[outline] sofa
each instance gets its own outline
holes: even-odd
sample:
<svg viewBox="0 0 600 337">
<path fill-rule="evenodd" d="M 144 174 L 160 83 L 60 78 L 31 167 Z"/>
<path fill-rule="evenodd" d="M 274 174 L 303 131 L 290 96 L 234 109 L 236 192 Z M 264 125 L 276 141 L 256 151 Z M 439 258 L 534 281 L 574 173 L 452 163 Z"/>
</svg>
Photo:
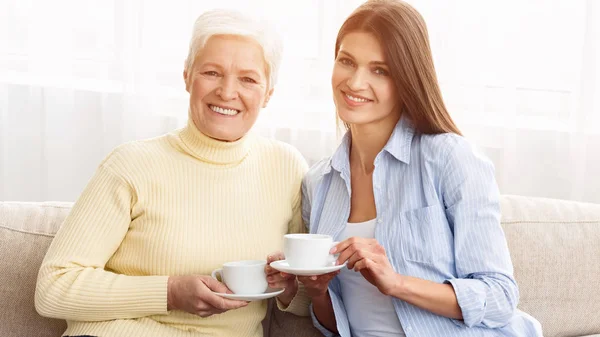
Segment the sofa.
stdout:
<svg viewBox="0 0 600 337">
<path fill-rule="evenodd" d="M 546 337 L 594 336 L 600 337 L 600 211 L 600 205 L 538 198 L 504 195 L 501 200 L 502 220 L 513 262 L 515 276 L 520 288 L 519 309 L 539 319 Z M 56 337 L 61 335 L 66 326 L 65 321 L 40 317 L 34 309 L 34 290 L 38 270 L 47 248 L 71 207 L 70 203 L 46 202 L 42 203 L 0 202 L 0 336 Z M 280 312 L 270 303 L 268 313 L 263 323 L 265 335 L 274 337 L 285 336 L 309 337 L 321 335 L 312 326 L 310 319 Z"/>
</svg>

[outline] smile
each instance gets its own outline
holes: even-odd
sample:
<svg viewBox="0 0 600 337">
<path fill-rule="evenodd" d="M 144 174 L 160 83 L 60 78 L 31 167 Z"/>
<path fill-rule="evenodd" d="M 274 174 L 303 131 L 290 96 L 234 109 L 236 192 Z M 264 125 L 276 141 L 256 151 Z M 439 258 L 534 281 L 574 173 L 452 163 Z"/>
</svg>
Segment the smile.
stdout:
<svg viewBox="0 0 600 337">
<path fill-rule="evenodd" d="M 342 92 L 346 99 L 352 102 L 359 103 L 366 103 L 374 101 L 363 97 L 351 95 L 347 93 L 342 91 Z"/>
<path fill-rule="evenodd" d="M 229 116 L 233 116 L 237 115 L 240 111 L 238 110 L 227 108 L 222 107 L 210 104 L 207 106 L 213 111 L 220 114 Z"/>
</svg>

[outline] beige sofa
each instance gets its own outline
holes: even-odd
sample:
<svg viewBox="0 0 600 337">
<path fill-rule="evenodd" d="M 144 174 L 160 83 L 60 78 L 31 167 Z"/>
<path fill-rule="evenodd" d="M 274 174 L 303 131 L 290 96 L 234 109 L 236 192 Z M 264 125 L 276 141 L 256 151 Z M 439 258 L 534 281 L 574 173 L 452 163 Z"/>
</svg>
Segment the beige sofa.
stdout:
<svg viewBox="0 0 600 337">
<path fill-rule="evenodd" d="M 502 224 L 505 230 L 515 269 L 515 276 L 520 286 L 521 296 L 519 308 L 537 318 L 542 324 L 545 337 L 594 335 L 600 337 L 600 205 L 513 196 L 502 196 Z M 0 336 L 60 336 L 65 328 L 65 321 L 42 318 L 35 311 L 33 301 L 35 283 L 38 269 L 47 248 L 70 208 L 70 203 L 32 203 L 0 202 Z M 266 334 L 274 337 L 285 336 L 309 337 L 319 335 L 306 317 L 301 318 L 279 312 L 271 307 L 264 324 Z"/>
</svg>

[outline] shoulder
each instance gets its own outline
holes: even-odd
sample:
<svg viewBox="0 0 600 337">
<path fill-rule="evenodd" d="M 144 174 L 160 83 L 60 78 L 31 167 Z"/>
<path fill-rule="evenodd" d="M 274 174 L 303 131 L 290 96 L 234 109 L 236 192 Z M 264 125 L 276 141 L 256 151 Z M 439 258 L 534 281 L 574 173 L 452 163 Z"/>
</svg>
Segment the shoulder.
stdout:
<svg viewBox="0 0 600 337">
<path fill-rule="evenodd" d="M 134 166 L 146 163 L 145 164 L 156 161 L 158 153 L 164 153 L 165 147 L 169 149 L 168 144 L 167 135 L 157 137 L 148 139 L 132 141 L 124 143 L 114 148 L 103 160 L 100 165 L 116 173 L 122 172 L 123 173 L 128 172 Z"/>
<path fill-rule="evenodd" d="M 447 157 L 455 148 L 460 147 L 464 147 L 468 142 L 461 136 L 456 134 L 450 133 L 444 133 L 442 134 L 422 134 L 418 135 L 421 152 L 427 153 L 438 158 L 442 159 Z"/>
<path fill-rule="evenodd" d="M 470 162 L 478 162 L 492 165 L 491 162 L 477 147 L 464 137 L 453 133 L 445 133 L 434 135 L 420 135 L 420 145 L 422 153 L 439 161 L 443 166 L 448 167 L 463 164 Z"/>
<path fill-rule="evenodd" d="M 331 156 L 326 158 L 322 159 L 313 165 L 308 171 L 305 176 L 303 180 L 303 188 L 307 196 L 312 196 L 315 187 L 322 178 L 331 171 Z"/>
<path fill-rule="evenodd" d="M 278 167 L 289 168 L 292 172 L 301 174 L 303 176 L 309 168 L 305 158 L 298 149 L 287 143 L 273 139 L 260 136 L 255 136 L 253 140 L 254 141 L 253 150 L 254 155 L 258 156 L 260 161 L 267 161 L 271 166 Z"/>
</svg>

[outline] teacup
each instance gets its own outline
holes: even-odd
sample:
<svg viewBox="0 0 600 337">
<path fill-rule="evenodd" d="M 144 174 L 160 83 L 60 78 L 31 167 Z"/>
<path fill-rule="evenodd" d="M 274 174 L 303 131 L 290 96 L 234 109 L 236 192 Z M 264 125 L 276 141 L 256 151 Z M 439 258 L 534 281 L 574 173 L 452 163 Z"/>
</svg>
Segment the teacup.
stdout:
<svg viewBox="0 0 600 337">
<path fill-rule="evenodd" d="M 284 253 L 286 260 L 290 267 L 306 269 L 320 268 L 330 266 L 334 263 L 337 258 L 328 252 L 339 242 L 334 242 L 332 237 L 328 235 L 314 234 L 288 234 L 284 236 Z"/>
<path fill-rule="evenodd" d="M 233 293 L 238 294 L 251 295 L 264 293 L 268 289 L 268 285 L 264 269 L 266 264 L 266 260 L 246 260 L 240 261 L 230 262 L 223 264 L 222 268 L 213 271 L 211 276 L 218 280 L 218 275 L 220 275 L 222 281 Z"/>
</svg>

